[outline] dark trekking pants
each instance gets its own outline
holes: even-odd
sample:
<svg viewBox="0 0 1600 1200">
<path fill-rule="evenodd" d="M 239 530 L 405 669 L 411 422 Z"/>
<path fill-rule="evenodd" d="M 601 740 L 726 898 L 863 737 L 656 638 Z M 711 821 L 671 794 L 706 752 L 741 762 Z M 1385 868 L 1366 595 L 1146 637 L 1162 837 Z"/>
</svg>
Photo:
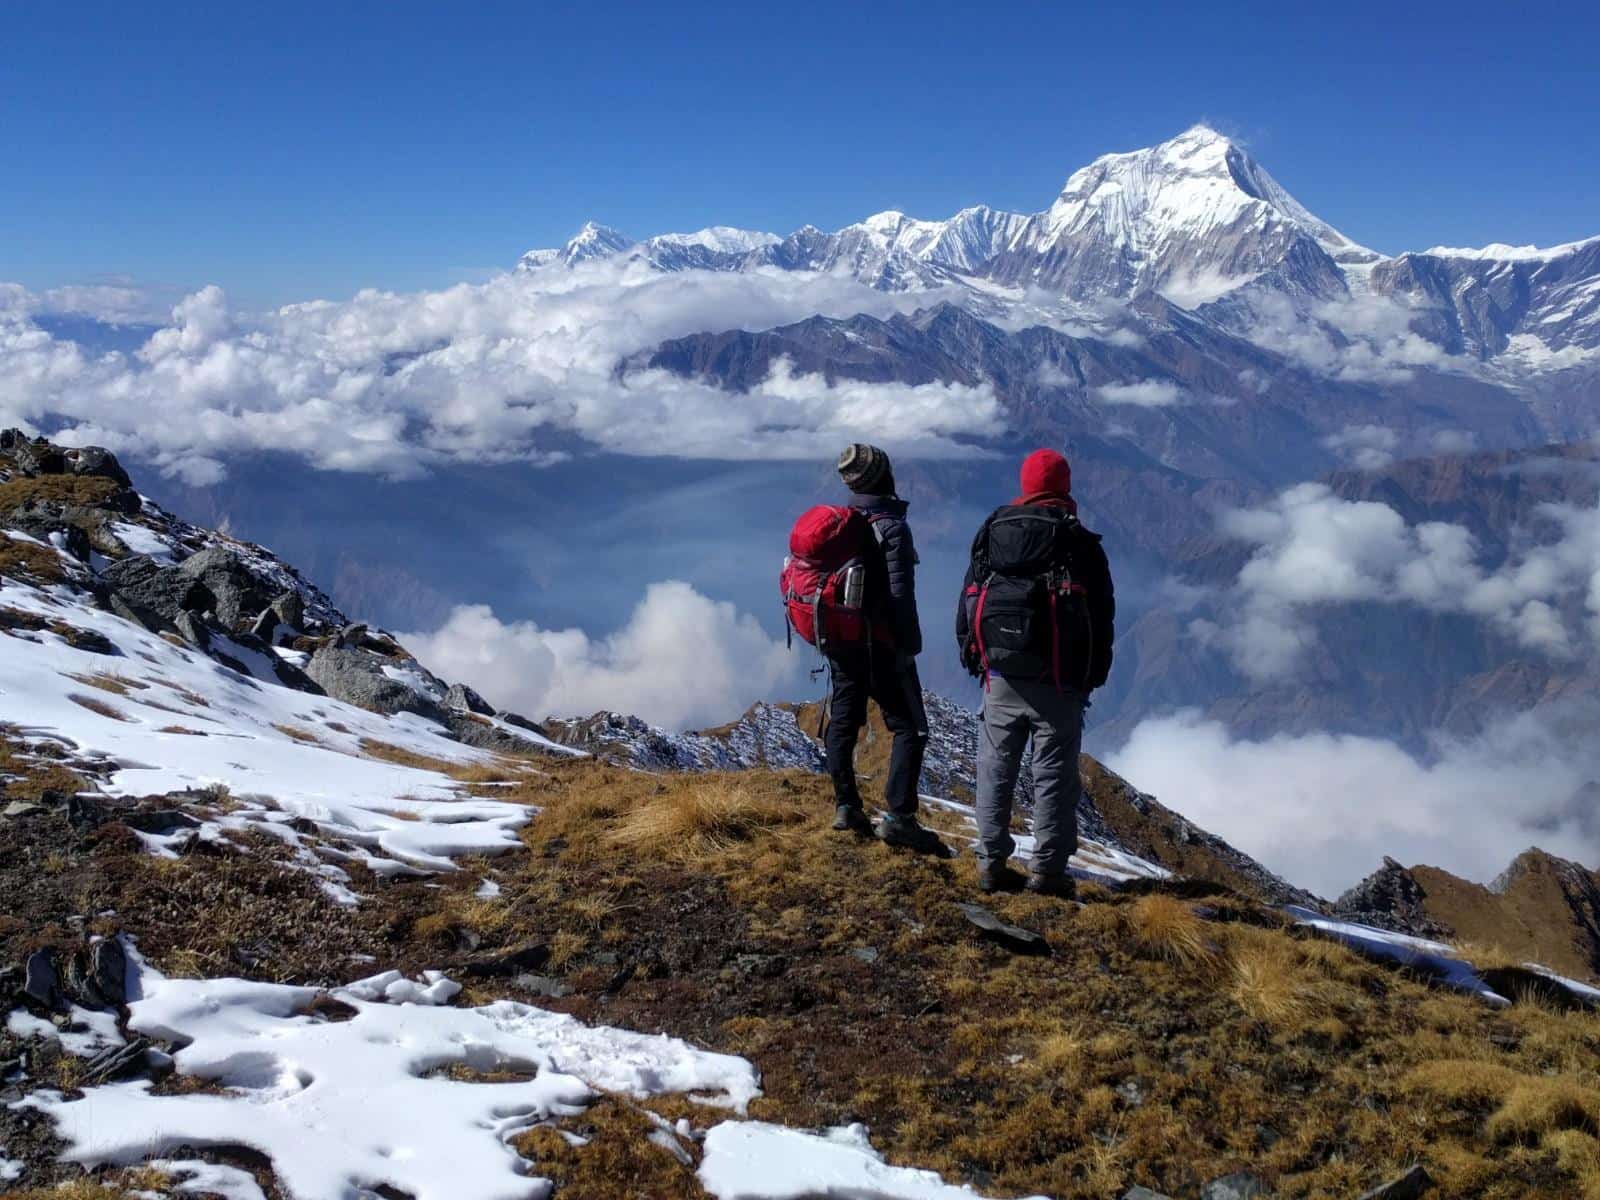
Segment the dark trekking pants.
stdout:
<svg viewBox="0 0 1600 1200">
<path fill-rule="evenodd" d="M 865 649 L 836 652 L 829 656 L 831 682 L 827 726 L 824 739 L 828 772 L 832 778 L 837 804 L 860 808 L 862 804 L 852 761 L 860 732 L 867 721 L 869 699 L 877 702 L 893 739 L 885 788 L 885 804 L 890 813 L 913 818 L 918 810 L 918 788 L 928 734 L 921 687 L 914 660 L 899 661 L 893 651 L 877 646 L 870 653 Z"/>
<path fill-rule="evenodd" d="M 1003 866 L 1016 848 L 1010 829 L 1014 794 L 1022 758 L 1031 736 L 1033 747 L 1033 846 L 1030 869 L 1038 875 L 1059 876 L 1066 872 L 1069 858 L 1077 849 L 1077 807 L 1081 792 L 1078 760 L 1083 726 L 1084 696 L 1071 689 L 1058 690 L 1052 683 L 990 675 L 985 695 L 979 744 L 976 813 L 979 830 L 977 853 L 982 866 Z"/>
</svg>

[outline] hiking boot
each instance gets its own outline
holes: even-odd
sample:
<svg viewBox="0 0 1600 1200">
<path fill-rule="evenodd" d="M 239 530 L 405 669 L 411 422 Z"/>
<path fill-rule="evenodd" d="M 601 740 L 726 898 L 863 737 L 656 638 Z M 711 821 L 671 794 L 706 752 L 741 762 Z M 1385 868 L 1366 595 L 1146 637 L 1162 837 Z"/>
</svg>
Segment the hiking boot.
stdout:
<svg viewBox="0 0 1600 1200">
<path fill-rule="evenodd" d="M 1030 873 L 1025 886 L 1029 893 L 1066 899 L 1076 899 L 1076 889 L 1074 880 L 1069 875 L 1048 875 L 1036 873 Z"/>
<path fill-rule="evenodd" d="M 994 866 L 981 866 L 978 875 L 978 886 L 980 891 L 986 894 L 1000 892 L 1014 892 L 1022 890 L 1024 883 L 1024 877 L 1004 863 Z"/>
<path fill-rule="evenodd" d="M 837 806 L 835 818 L 831 828 L 836 831 L 849 832 L 869 836 L 873 831 L 872 823 L 860 806 L 842 804 Z"/>
<path fill-rule="evenodd" d="M 912 817 L 890 815 L 884 817 L 878 826 L 877 835 L 885 844 L 909 849 L 916 852 L 950 858 L 951 853 L 943 841 L 932 831 L 923 826 Z"/>
</svg>

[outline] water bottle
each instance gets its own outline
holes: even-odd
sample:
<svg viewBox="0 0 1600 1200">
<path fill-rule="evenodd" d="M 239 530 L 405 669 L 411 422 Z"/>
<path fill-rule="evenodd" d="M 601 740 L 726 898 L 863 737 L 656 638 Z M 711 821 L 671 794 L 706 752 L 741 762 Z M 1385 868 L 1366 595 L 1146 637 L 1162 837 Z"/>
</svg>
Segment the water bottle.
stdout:
<svg viewBox="0 0 1600 1200">
<path fill-rule="evenodd" d="M 845 578 L 843 602 L 844 607 L 851 609 L 861 609 L 864 599 L 865 567 L 862 563 L 850 566 L 847 570 Z"/>
</svg>

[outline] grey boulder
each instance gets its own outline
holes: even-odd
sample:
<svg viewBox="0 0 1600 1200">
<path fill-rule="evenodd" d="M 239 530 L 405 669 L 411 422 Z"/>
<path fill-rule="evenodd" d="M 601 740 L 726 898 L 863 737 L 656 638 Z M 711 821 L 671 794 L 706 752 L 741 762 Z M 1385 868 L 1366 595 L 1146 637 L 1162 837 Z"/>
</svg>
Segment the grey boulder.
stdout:
<svg viewBox="0 0 1600 1200">
<path fill-rule="evenodd" d="M 306 675 L 331 697 L 380 714 L 410 712 L 444 722 L 446 715 L 438 701 L 404 681 L 385 673 L 385 667 L 394 668 L 401 664 L 377 654 L 330 642 L 321 646 L 312 654 L 304 669 Z M 400 660 L 406 667 L 415 670 L 425 682 L 432 680 L 409 660 Z"/>
</svg>

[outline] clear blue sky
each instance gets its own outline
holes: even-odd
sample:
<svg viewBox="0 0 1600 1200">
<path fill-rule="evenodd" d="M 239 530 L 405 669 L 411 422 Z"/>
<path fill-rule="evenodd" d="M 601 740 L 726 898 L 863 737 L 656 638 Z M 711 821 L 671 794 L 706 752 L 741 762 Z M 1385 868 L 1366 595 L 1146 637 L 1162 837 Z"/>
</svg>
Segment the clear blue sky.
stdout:
<svg viewBox="0 0 1600 1200">
<path fill-rule="evenodd" d="M 938 218 L 976 201 L 1030 211 L 1046 206 L 1070 171 L 1100 153 L 1159 142 L 1202 118 L 1241 138 L 1299 200 L 1358 240 L 1388 252 L 1440 243 L 1557 242 L 1600 233 L 1600 5 L 1467 3 L 1038 5 L 762 3 L 691 6 L 358 3 L 81 4 L 64 0 L 0 8 L 0 278 L 38 288 L 120 274 L 156 284 L 220 283 L 247 303 L 345 295 L 361 286 L 430 287 L 509 265 L 524 248 L 561 242 L 590 216 L 637 235 L 728 222 L 785 232 L 807 221 L 830 229 L 888 206 Z"/>
</svg>

